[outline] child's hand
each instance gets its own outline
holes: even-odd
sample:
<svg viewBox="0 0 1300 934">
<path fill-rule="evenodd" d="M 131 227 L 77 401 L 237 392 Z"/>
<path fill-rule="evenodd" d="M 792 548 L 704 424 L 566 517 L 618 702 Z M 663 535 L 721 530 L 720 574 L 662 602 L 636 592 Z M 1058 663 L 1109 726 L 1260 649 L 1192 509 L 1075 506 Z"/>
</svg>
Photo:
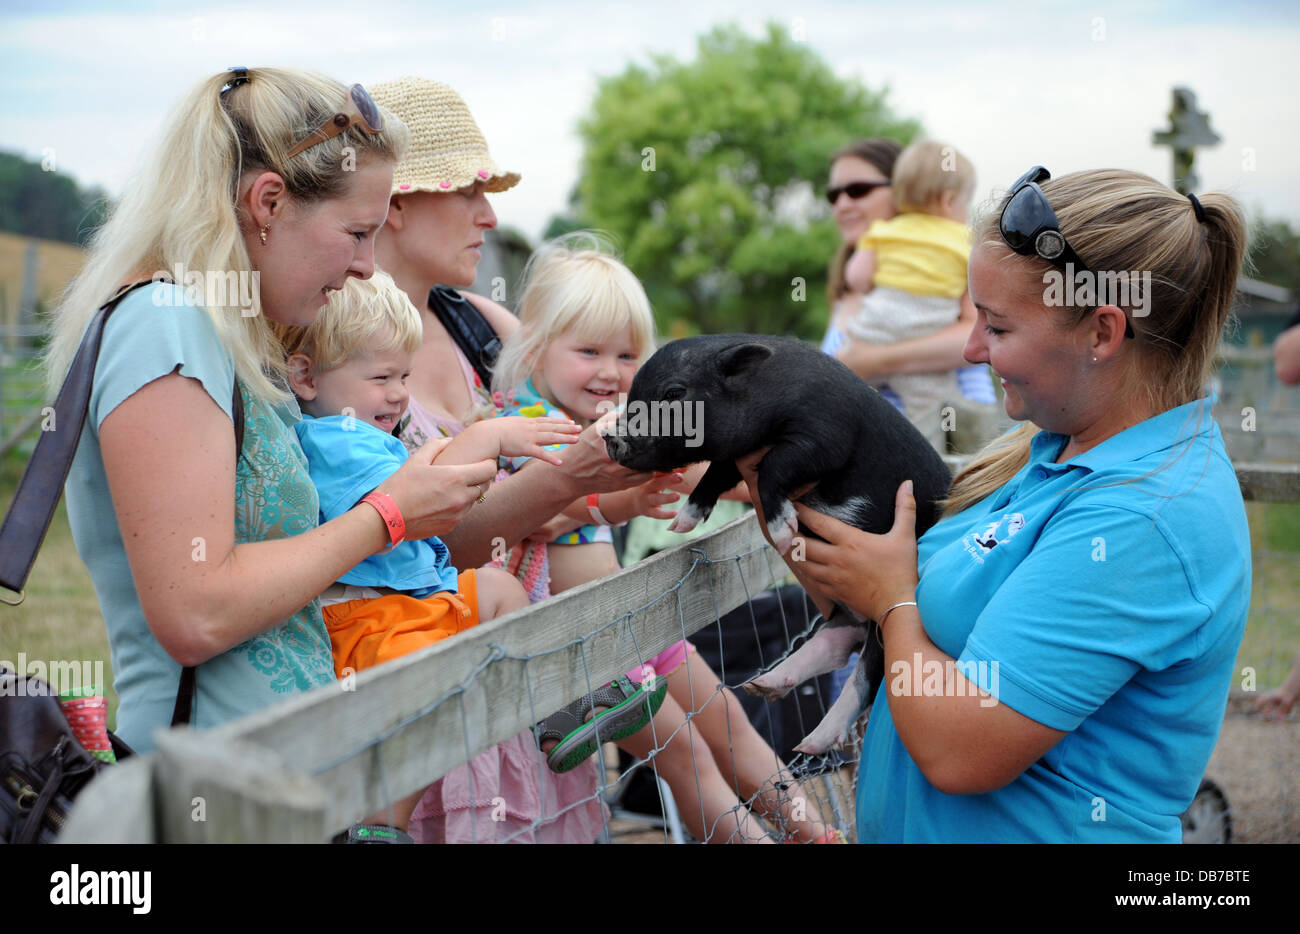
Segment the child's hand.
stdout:
<svg viewBox="0 0 1300 934">
<path fill-rule="evenodd" d="M 524 456 L 538 458 L 557 467 L 563 464 L 557 452 L 545 449 L 545 445 L 570 444 L 576 441 L 581 431 L 581 427 L 566 419 L 546 416 L 537 417 L 510 416 L 492 419 L 487 423 L 496 429 L 501 455 L 511 457 Z"/>
<path fill-rule="evenodd" d="M 874 250 L 858 248 L 849 259 L 844 270 L 845 281 L 848 285 L 850 290 L 864 295 L 872 290 L 876 266 Z"/>
<path fill-rule="evenodd" d="M 658 473 L 648 482 L 619 494 L 614 495 L 627 498 L 626 507 L 620 510 L 623 515 L 642 516 L 659 519 L 672 519 L 678 513 L 661 508 L 668 504 L 675 503 L 683 492 L 687 492 L 689 484 L 681 472 L 666 473 Z"/>
<path fill-rule="evenodd" d="M 562 513 L 548 521 L 526 537 L 526 540 L 542 543 L 550 543 L 560 536 L 573 531 L 586 523 Z"/>
<path fill-rule="evenodd" d="M 547 417 L 532 418 L 519 416 L 509 416 L 476 422 L 457 435 L 438 456 L 440 465 L 444 463 L 470 463 L 489 458 L 494 459 L 500 456 L 528 456 L 538 458 L 555 466 L 563 465 L 556 452 L 545 450 L 541 445 L 552 444 L 570 444 L 578 440 L 581 428 L 566 419 Z"/>
</svg>

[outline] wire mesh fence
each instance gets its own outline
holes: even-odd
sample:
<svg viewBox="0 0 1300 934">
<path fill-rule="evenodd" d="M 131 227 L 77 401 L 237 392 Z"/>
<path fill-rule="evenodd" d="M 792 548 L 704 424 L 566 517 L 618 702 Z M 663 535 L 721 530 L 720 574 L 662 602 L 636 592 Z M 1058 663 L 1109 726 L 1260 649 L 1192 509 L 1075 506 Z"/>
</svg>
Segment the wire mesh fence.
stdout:
<svg viewBox="0 0 1300 934">
<path fill-rule="evenodd" d="M 813 758 L 790 750 L 824 716 L 832 698 L 823 682 L 808 682 L 778 706 L 742 694 L 740 685 L 773 663 L 816 625 L 816 613 L 797 588 L 769 589 L 785 577 L 785 568 L 750 515 L 601 580 L 471 630 L 446 642 L 213 731 L 174 730 L 160 736 L 157 754 L 109 770 L 81 798 L 64 837 L 71 840 L 230 841 L 319 841 L 430 786 L 411 823 L 413 835 L 428 842 L 808 842 L 853 836 L 857 729 L 845 751 Z M 1253 709 L 1257 694 L 1279 682 L 1297 649 L 1295 604 L 1270 581 L 1279 572 L 1296 579 L 1296 553 L 1270 550 L 1262 536 L 1255 553 L 1257 590 L 1241 672 L 1250 689 L 1234 688 L 1220 744 L 1206 774 L 1218 787 L 1234 841 L 1300 840 L 1295 785 L 1298 719 L 1266 724 Z M 612 745 L 562 777 L 550 771 L 529 730 L 535 722 L 683 639 L 696 646 L 672 672 L 643 672 L 649 691 L 663 678 L 676 711 Z M 1292 502 L 1300 498 L 1296 468 L 1242 468 L 1247 495 Z M 515 760 L 497 751 L 511 744 L 532 754 Z M 1223 831 L 1198 811 L 1202 836 Z"/>
</svg>

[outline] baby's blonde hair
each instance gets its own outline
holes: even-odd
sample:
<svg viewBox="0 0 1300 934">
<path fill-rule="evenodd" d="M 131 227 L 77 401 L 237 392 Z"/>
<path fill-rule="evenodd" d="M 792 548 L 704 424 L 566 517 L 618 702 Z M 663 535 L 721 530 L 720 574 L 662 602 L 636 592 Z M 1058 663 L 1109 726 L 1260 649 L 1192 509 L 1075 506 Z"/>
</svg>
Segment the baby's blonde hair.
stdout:
<svg viewBox="0 0 1300 934">
<path fill-rule="evenodd" d="M 950 145 L 932 140 L 922 140 L 905 148 L 896 160 L 891 178 L 891 187 L 895 206 L 900 213 L 926 211 L 936 198 L 951 191 L 968 202 L 974 189 L 975 175 L 973 167 L 967 158 Z"/>
<path fill-rule="evenodd" d="M 504 392 L 519 386 L 530 378 L 547 345 L 567 332 L 585 340 L 602 341 L 629 325 L 642 362 L 654 351 L 655 331 L 653 315 L 642 284 L 616 256 L 607 238 L 598 232 L 581 231 L 550 241 L 535 251 L 524 272 L 524 288 L 519 307 L 520 328 L 505 342 L 493 373 L 493 390 Z"/>
<path fill-rule="evenodd" d="M 388 274 L 378 271 L 368 280 L 349 278 L 343 289 L 330 294 L 329 302 L 309 327 L 276 326 L 287 356 L 299 352 L 309 357 L 316 373 L 331 370 L 358 356 L 400 350 L 413 353 L 420 348 L 423 338 L 423 325 L 420 313 Z"/>
</svg>

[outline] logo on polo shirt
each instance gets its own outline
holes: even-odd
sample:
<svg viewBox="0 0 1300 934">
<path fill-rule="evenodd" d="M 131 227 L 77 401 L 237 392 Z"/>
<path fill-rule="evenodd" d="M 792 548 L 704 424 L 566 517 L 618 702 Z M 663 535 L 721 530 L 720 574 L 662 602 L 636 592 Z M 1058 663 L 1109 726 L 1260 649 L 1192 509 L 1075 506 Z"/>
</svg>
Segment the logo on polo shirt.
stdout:
<svg viewBox="0 0 1300 934">
<path fill-rule="evenodd" d="M 1009 540 L 1025 526 L 1025 517 L 1019 513 L 1004 513 L 1001 517 L 987 525 L 982 532 L 972 532 L 965 543 L 965 548 L 974 560 L 982 565 L 984 559 L 984 555 L 993 550 L 996 546 Z"/>
</svg>

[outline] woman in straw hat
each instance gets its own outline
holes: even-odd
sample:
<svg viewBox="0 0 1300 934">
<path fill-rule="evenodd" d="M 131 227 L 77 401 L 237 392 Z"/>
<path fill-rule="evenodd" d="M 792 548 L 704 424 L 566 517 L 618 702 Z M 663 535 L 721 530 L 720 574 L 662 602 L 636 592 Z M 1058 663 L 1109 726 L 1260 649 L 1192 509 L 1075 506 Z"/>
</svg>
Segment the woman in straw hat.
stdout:
<svg viewBox="0 0 1300 934">
<path fill-rule="evenodd" d="M 491 158 L 484 137 L 459 94 L 446 85 L 418 78 L 403 78 L 372 87 L 377 102 L 401 117 L 411 130 L 412 149 L 395 170 L 387 225 L 376 242 L 376 260 L 423 312 L 424 340 L 409 380 L 410 404 L 399 430 L 408 447 L 455 434 L 491 404 L 489 393 L 430 305 L 430 289 L 437 284 L 465 288 L 474 282 L 486 231 L 498 223 L 485 194 L 506 191 L 519 181 L 519 174 L 501 170 Z M 531 734 L 526 731 L 480 755 L 433 786 L 412 818 L 411 831 L 417 840 L 448 842 L 500 839 L 521 832 L 537 842 L 591 842 L 601 830 L 603 815 L 590 768 L 557 775 L 548 769 Z M 624 489 L 651 479 L 610 462 L 599 434 L 589 428 L 562 456 L 560 469 L 540 462 L 493 485 L 484 502 L 453 531 L 442 536 L 458 566 L 476 567 L 491 560 L 494 540 L 517 543 L 585 494 Z M 519 325 L 511 312 L 479 295 L 464 294 L 502 339 Z M 494 798 L 506 800 L 506 820 L 492 820 Z M 545 821 L 545 817 L 568 809 L 561 817 Z"/>
</svg>

